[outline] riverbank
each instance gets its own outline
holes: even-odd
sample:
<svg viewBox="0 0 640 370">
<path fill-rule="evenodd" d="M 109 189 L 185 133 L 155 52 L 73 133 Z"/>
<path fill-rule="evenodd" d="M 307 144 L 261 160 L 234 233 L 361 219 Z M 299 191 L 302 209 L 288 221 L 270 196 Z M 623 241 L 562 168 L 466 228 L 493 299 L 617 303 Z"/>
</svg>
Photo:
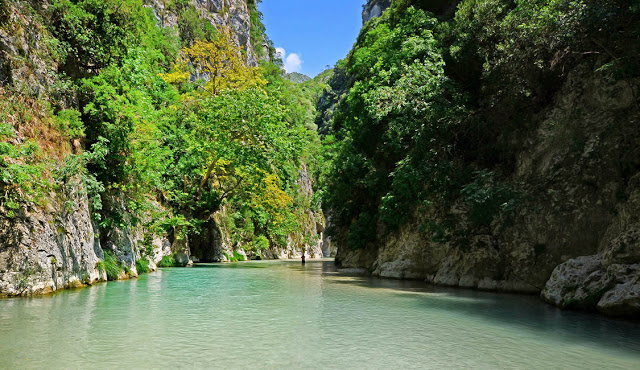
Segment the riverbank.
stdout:
<svg viewBox="0 0 640 370">
<path fill-rule="evenodd" d="M 91 287 L 95 285 L 112 281 L 118 281 L 136 279 L 145 274 L 155 272 L 163 265 L 152 262 L 146 265 L 147 271 L 139 273 L 137 270 L 125 269 L 119 270 L 115 279 L 108 279 L 106 271 L 96 268 L 97 274 L 92 276 L 87 274 L 85 280 L 82 280 L 75 275 L 63 276 L 55 276 L 49 280 L 38 279 L 37 271 L 23 273 L 25 272 L 17 272 L 11 273 L 7 272 L 0 274 L 0 299 L 6 298 L 27 297 L 47 296 L 71 289 L 79 289 Z M 172 266 L 163 268 L 182 268 L 196 267 L 200 265 L 206 265 L 209 263 L 191 262 L 184 266 Z M 249 260 L 229 259 L 219 263 L 224 264 L 233 264 L 237 263 L 250 262 Z M 307 257 L 306 261 L 333 261 L 333 259 L 325 258 L 324 257 Z M 274 259 L 272 261 L 282 260 L 287 261 L 302 260 L 298 257 L 287 259 L 288 258 Z M 8 285 L 7 281 L 10 281 L 12 285 Z"/>
</svg>

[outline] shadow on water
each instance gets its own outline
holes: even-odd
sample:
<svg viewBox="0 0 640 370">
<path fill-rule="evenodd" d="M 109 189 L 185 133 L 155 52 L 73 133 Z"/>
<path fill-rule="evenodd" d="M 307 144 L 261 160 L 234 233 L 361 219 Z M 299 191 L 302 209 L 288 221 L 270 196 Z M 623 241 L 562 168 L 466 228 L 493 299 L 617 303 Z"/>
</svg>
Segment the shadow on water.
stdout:
<svg viewBox="0 0 640 370">
<path fill-rule="evenodd" d="M 589 344 L 597 343 L 617 350 L 640 355 L 640 322 L 609 318 L 593 313 L 586 313 L 571 311 L 565 311 L 545 303 L 537 296 L 516 294 L 489 292 L 460 288 L 449 288 L 435 286 L 419 281 L 387 279 L 351 274 L 342 274 L 334 268 L 323 268 L 323 275 L 338 278 L 330 280 L 336 284 L 358 285 L 365 288 L 390 290 L 394 293 L 416 301 L 418 305 L 430 310 L 443 310 L 460 314 L 490 323 L 513 326 L 530 331 L 542 337 L 552 337 L 560 339 L 566 343 Z M 606 337 L 606 342 L 601 339 Z"/>
</svg>

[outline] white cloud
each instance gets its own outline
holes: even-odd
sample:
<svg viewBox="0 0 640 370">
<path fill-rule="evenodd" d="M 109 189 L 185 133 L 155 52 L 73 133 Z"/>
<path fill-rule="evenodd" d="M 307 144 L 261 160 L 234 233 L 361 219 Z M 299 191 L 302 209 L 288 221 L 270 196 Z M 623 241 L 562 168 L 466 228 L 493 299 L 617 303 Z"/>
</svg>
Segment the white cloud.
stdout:
<svg viewBox="0 0 640 370">
<path fill-rule="evenodd" d="M 302 67 L 303 61 L 299 55 L 295 53 L 290 53 L 286 58 L 284 65 L 287 72 L 287 73 L 296 72 L 300 72 Z"/>
<path fill-rule="evenodd" d="M 279 46 L 276 50 L 277 55 L 283 60 L 284 68 L 287 73 L 296 72 L 300 72 L 302 68 L 303 61 L 299 54 L 295 53 L 291 53 L 287 55 L 286 50 Z"/>
</svg>

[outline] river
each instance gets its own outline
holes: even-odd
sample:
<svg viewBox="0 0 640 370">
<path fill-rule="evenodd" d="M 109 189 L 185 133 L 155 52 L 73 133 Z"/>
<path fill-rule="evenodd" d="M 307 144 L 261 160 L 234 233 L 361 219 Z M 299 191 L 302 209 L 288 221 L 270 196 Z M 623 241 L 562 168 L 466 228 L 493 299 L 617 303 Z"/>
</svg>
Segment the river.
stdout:
<svg viewBox="0 0 640 370">
<path fill-rule="evenodd" d="M 344 275 L 337 272 L 332 261 L 311 261 L 304 265 L 294 261 L 267 261 L 230 264 L 207 264 L 189 268 L 164 269 L 133 280 L 112 282 L 78 290 L 64 291 L 51 296 L 0 300 L 0 368 L 390 368 L 409 368 L 636 369 L 640 368 L 640 324 L 608 319 L 595 315 L 562 311 L 542 303 L 536 297 L 436 288 L 418 282 L 386 280 Z"/>
</svg>

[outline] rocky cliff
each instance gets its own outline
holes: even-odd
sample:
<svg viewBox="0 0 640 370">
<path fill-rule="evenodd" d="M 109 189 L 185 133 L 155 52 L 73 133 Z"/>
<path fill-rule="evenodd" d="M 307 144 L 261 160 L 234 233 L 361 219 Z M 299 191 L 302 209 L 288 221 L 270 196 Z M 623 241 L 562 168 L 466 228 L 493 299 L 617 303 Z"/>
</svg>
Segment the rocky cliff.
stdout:
<svg viewBox="0 0 640 370">
<path fill-rule="evenodd" d="M 97 264 L 104 256 L 91 222 L 87 198 L 80 196 L 69 199 L 75 204 L 72 210 L 59 203 L 54 203 L 43 209 L 36 207 L 31 208 L 11 219 L 2 219 L 0 230 L 0 295 L 16 295 L 50 293 L 59 289 L 80 286 L 106 280 L 106 274 L 98 269 Z"/>
<path fill-rule="evenodd" d="M 225 27 L 232 30 L 236 43 L 246 51 L 247 63 L 252 66 L 258 66 L 258 60 L 254 46 L 251 39 L 251 19 L 249 7 L 247 0 L 190 0 L 190 3 L 195 7 L 201 18 L 206 19 L 218 28 Z M 167 28 L 179 27 L 179 13 L 169 6 L 173 2 L 166 0 L 147 0 L 146 2 L 152 7 L 156 16 L 159 26 Z M 256 47 L 261 47 L 265 40 L 262 40 Z"/>
<path fill-rule="evenodd" d="M 364 24 L 373 18 L 381 16 L 383 11 L 387 9 L 391 4 L 391 0 L 370 0 L 363 6 L 362 19 L 363 24 Z"/>
<path fill-rule="evenodd" d="M 419 3 L 421 7 L 439 16 L 447 16 L 453 14 L 455 11 L 456 7 L 460 1 L 458 0 L 424 0 L 420 1 L 415 1 L 412 3 Z M 362 17 L 363 25 L 373 18 L 380 17 L 384 11 L 390 7 L 392 3 L 392 0 L 369 0 L 363 7 Z"/>
<path fill-rule="evenodd" d="M 481 165 L 509 174 L 500 187 L 489 180 L 475 189 L 484 208 L 489 208 L 490 191 L 508 191 L 518 195 L 518 206 L 511 212 L 502 212 L 484 225 L 473 219 L 478 212 L 492 212 L 474 209 L 465 194 L 469 187 L 461 189 L 446 209 L 439 209 L 440 200 L 429 200 L 427 207 L 418 207 L 398 229 L 389 229 L 382 221 L 373 227 L 375 237 L 369 237 L 365 248 L 349 249 L 347 238 L 349 230 L 338 228 L 335 239 L 339 246 L 336 261 L 345 268 L 365 268 L 374 276 L 423 280 L 434 284 L 478 289 L 540 294 L 544 300 L 561 307 L 601 312 L 608 315 L 640 318 L 640 260 L 638 231 L 640 164 L 640 135 L 635 127 L 640 120 L 637 77 L 614 78 L 593 66 L 603 61 L 583 61 L 561 71 L 566 77 L 554 79 L 558 89 L 533 113 L 522 108 L 516 116 L 489 117 L 489 121 L 516 120 L 528 129 L 497 132 L 496 148 L 504 152 Z M 379 14 L 380 1 L 369 1 L 362 16 L 365 21 Z M 459 161 L 468 161 L 475 170 L 483 153 L 475 152 Z M 482 85 L 488 92 L 501 78 Z M 449 64 L 447 72 L 455 76 L 457 68 Z M 507 209 L 511 205 L 505 201 L 495 209 Z M 471 1 L 461 5 L 475 12 Z M 499 164 L 505 158 L 512 158 L 506 167 Z M 589 47 L 599 47 L 591 38 Z M 470 140 L 461 145 L 477 145 Z M 458 2 L 447 2 L 453 7 Z"/>
<path fill-rule="evenodd" d="M 462 229 L 470 234 L 469 245 L 462 249 L 452 244 L 435 242 L 419 225 L 434 215 L 416 213 L 414 222 L 382 238 L 383 242 L 375 249 L 353 251 L 339 247 L 338 259 L 342 266 L 368 268 L 376 276 L 395 278 L 423 279 L 434 284 L 491 290 L 536 293 L 543 292 L 544 299 L 560 306 L 599 310 L 606 313 L 637 314 L 638 266 L 637 216 L 640 211 L 638 180 L 640 176 L 637 152 L 640 147 L 640 136 L 632 127 L 640 118 L 632 90 L 627 82 L 610 83 L 584 70 L 577 70 L 570 77 L 560 93 L 535 124 L 539 128 L 524 138 L 511 138 L 522 144 L 512 182 L 521 184 L 532 198 L 530 206 L 524 207 L 511 219 L 494 221 L 487 230 L 474 229 L 468 219 L 468 207 L 460 201 L 451 211 Z"/>
</svg>

